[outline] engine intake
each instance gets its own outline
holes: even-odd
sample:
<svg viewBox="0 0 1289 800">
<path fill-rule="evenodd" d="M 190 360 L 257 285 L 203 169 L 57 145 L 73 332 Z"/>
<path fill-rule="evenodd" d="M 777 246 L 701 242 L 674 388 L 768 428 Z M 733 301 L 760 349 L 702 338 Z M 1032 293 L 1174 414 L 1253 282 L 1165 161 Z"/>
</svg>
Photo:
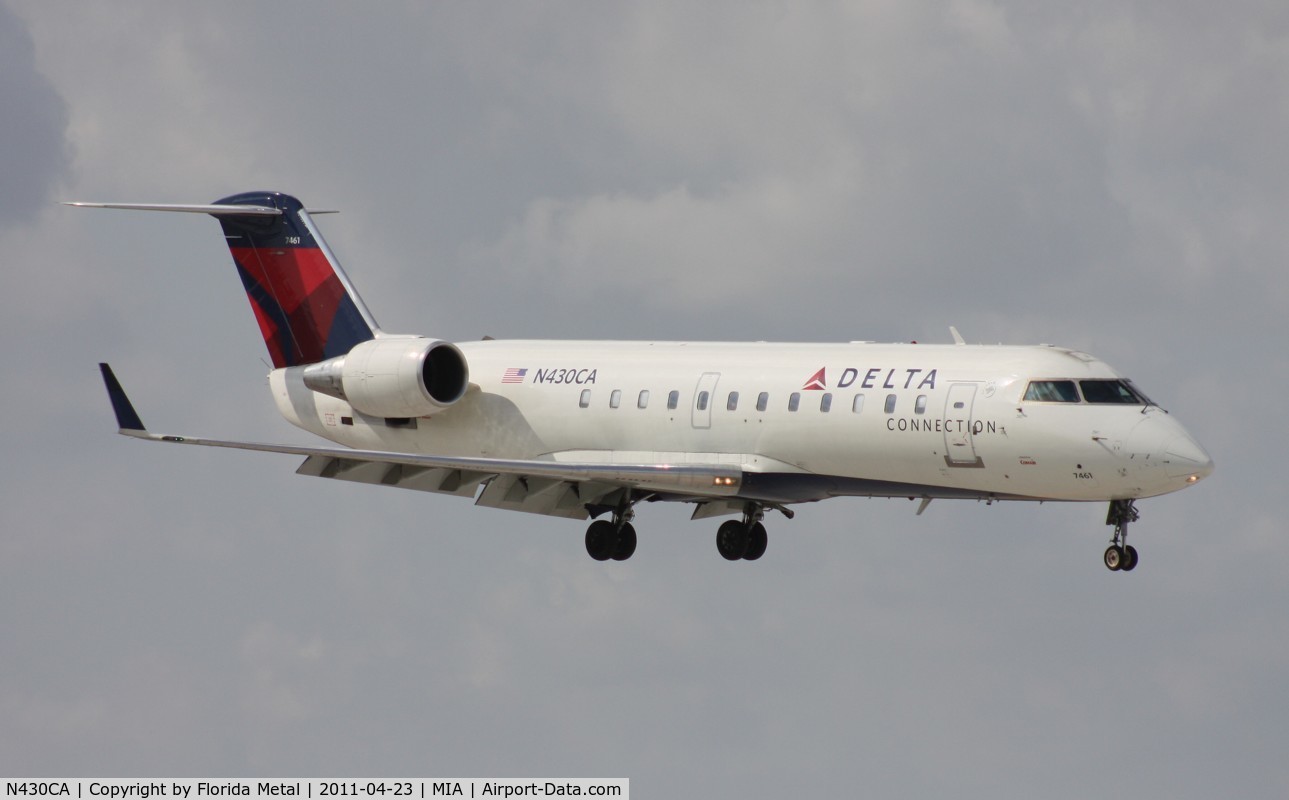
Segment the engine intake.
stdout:
<svg viewBox="0 0 1289 800">
<path fill-rule="evenodd" d="M 428 416 L 443 410 L 458 401 L 465 393 L 469 384 L 469 372 L 465 357 L 457 347 L 451 343 L 418 337 L 383 337 L 358 343 L 348 354 L 304 367 L 303 382 L 311 390 L 346 400 L 359 412 L 373 416 L 395 418 Z"/>
</svg>

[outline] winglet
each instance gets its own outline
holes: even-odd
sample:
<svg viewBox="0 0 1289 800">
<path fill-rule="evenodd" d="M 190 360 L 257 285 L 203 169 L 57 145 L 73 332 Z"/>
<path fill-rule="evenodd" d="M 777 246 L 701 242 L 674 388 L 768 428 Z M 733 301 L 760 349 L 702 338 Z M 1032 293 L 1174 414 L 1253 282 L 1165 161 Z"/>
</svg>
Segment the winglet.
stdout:
<svg viewBox="0 0 1289 800">
<path fill-rule="evenodd" d="M 140 418 L 108 364 L 100 363 L 100 369 L 118 424 L 121 433 L 140 433 L 146 430 Z"/>
<path fill-rule="evenodd" d="M 961 335 L 958 331 L 955 326 L 949 326 L 950 332 L 954 340 L 955 344 L 960 345 L 965 345 L 965 341 Z"/>
</svg>

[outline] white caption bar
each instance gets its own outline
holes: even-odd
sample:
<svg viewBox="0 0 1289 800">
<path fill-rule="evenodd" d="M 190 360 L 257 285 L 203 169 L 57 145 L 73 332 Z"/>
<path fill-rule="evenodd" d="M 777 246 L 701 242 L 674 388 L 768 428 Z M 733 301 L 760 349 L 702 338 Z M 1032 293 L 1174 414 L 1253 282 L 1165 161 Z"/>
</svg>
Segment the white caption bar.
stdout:
<svg viewBox="0 0 1289 800">
<path fill-rule="evenodd" d="M 400 797 L 415 800 L 438 797 L 495 798 L 595 797 L 630 799 L 629 779 L 353 779 L 339 780 L 303 779 L 251 780 L 226 779 L 214 780 L 184 779 L 50 779 L 39 780 L 2 779 L 5 800 L 31 800 L 48 797 L 101 798 L 108 800 L 148 800 L 161 797 L 182 800 L 209 800 L 213 798 L 242 798 L 369 799 L 395 800 Z"/>
</svg>

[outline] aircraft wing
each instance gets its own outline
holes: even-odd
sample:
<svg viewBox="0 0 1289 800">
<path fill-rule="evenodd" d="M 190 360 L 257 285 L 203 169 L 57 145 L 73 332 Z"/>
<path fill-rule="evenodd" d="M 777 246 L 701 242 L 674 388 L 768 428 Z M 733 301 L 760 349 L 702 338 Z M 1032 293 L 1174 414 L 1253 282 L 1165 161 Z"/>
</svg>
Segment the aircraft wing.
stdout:
<svg viewBox="0 0 1289 800">
<path fill-rule="evenodd" d="M 99 364 L 121 434 L 142 440 L 299 455 L 307 457 L 296 471 L 300 474 L 464 496 L 476 496 L 476 505 L 579 519 L 616 507 L 627 491 L 703 501 L 736 498 L 742 483 L 742 470 L 734 465 L 641 463 L 633 464 L 569 462 L 543 459 L 525 460 L 447 456 L 222 440 L 148 432 L 108 364 Z"/>
</svg>

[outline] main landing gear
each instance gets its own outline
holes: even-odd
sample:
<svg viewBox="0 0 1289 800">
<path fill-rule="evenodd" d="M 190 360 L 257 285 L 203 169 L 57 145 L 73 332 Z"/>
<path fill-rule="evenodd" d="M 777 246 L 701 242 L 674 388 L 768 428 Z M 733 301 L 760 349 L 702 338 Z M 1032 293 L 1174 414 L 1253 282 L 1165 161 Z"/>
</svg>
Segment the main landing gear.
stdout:
<svg viewBox="0 0 1289 800">
<path fill-rule="evenodd" d="M 591 523 L 586 532 L 585 543 L 588 554 L 597 561 L 614 560 L 623 561 L 631 557 L 636 550 L 637 540 L 635 529 L 630 523 L 634 516 L 634 511 L 629 504 L 625 504 L 614 511 L 612 520 L 597 520 Z"/>
<path fill-rule="evenodd" d="M 716 538 L 717 548 L 722 557 L 730 561 L 741 560 L 755 561 L 765 554 L 768 544 L 768 536 L 765 528 L 761 521 L 764 516 L 764 510 L 759 504 L 749 503 L 745 509 L 743 521 L 728 520 L 719 527 Z"/>
<path fill-rule="evenodd" d="M 1126 542 L 1128 523 L 1139 520 L 1139 514 L 1135 508 L 1133 499 L 1110 501 L 1106 524 L 1114 526 L 1114 534 L 1109 547 L 1105 550 L 1103 558 L 1106 567 L 1113 571 L 1132 571 L 1138 565 L 1138 551 Z"/>
<path fill-rule="evenodd" d="M 586 530 L 585 543 L 588 554 L 597 561 L 617 560 L 624 561 L 634 554 L 637 543 L 636 531 L 630 523 L 635 514 L 628 500 L 614 510 L 611 520 L 602 519 L 592 522 Z M 764 507 L 757 503 L 749 503 L 745 506 L 743 520 L 728 520 L 719 527 L 716 538 L 718 551 L 726 560 L 759 560 L 767 550 L 768 536 L 763 523 Z M 794 515 L 790 510 L 775 505 L 789 519 Z"/>
</svg>

